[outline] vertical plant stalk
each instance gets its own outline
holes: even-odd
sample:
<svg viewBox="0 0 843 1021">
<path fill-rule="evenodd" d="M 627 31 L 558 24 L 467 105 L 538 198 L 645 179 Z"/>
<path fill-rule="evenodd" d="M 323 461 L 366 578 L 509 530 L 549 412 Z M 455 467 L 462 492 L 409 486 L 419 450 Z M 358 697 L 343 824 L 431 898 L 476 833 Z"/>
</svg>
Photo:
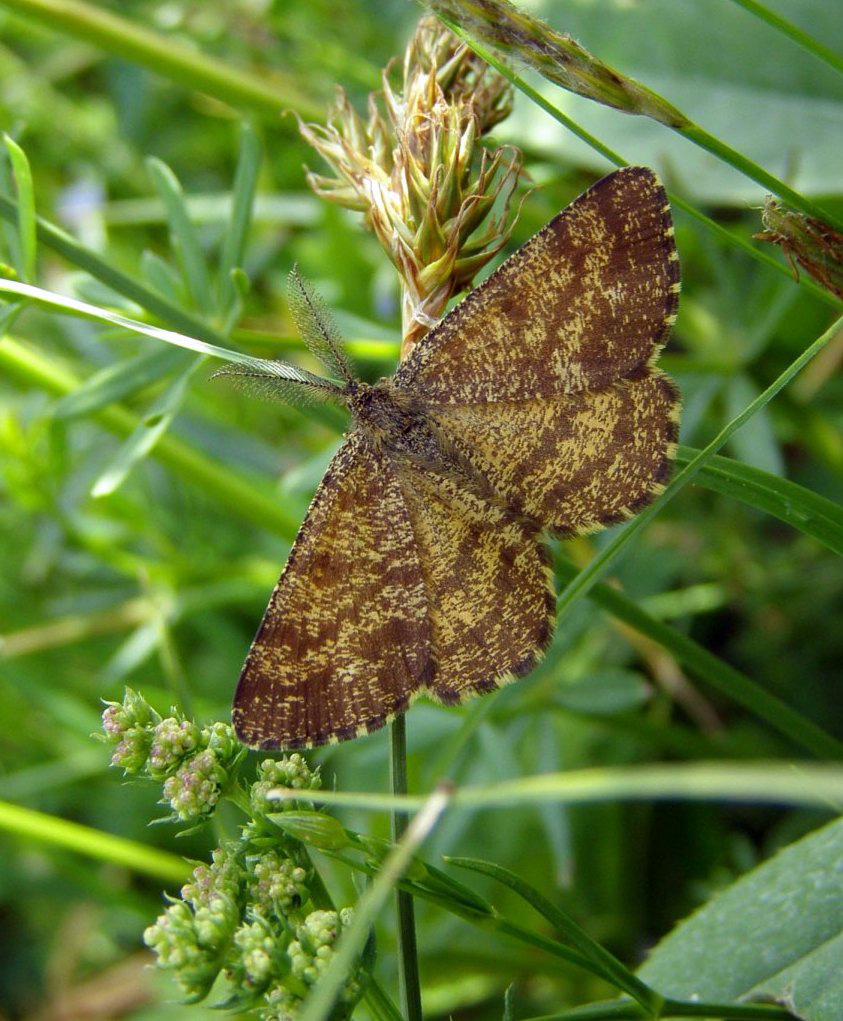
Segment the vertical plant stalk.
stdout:
<svg viewBox="0 0 843 1021">
<path fill-rule="evenodd" d="M 422 1021 L 421 994 L 413 896 L 396 888 L 398 963 L 400 997 L 406 1021 Z M 406 714 L 401 714 L 390 725 L 390 786 L 393 794 L 403 795 L 408 793 L 406 739 Z M 408 817 L 405 811 L 393 809 L 391 813 L 391 837 L 395 844 L 401 839 L 408 825 Z"/>
</svg>

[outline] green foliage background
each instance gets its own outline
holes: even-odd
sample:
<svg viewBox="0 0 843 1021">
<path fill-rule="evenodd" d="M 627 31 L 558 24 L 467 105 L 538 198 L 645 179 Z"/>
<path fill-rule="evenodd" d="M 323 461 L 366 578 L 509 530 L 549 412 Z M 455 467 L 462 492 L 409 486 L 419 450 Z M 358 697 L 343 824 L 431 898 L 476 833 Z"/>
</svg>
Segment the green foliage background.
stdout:
<svg viewBox="0 0 843 1021">
<path fill-rule="evenodd" d="M 90 490 L 118 456 L 128 419 L 112 405 L 86 409 L 67 405 L 39 374 L 4 359 L 0 350 L 0 798 L 189 857 L 203 858 L 225 828 L 175 841 L 171 827 L 147 827 L 159 810 L 149 789 L 123 785 L 94 741 L 102 698 L 118 698 L 127 681 L 163 710 L 177 701 L 203 722 L 225 718 L 242 659 L 310 496 L 340 437 L 334 425 L 280 405 L 251 401 L 195 372 L 166 435 L 112 494 L 94 499 Z M 0 125 L 27 150 L 39 211 L 131 276 L 170 280 L 158 257 L 176 265 L 144 158 L 153 154 L 174 169 L 191 201 L 206 250 L 219 246 L 237 156 L 239 117 L 251 114 L 266 151 L 245 267 L 253 285 L 231 343 L 260 356 L 305 357 L 286 317 L 282 281 L 295 260 L 334 308 L 365 378 L 390 372 L 398 352 L 398 298 L 393 270 L 354 217 L 318 201 L 304 187 L 302 163 L 318 164 L 297 137 L 292 119 L 228 105 L 55 30 L 0 2 Z M 409 716 L 411 790 L 426 791 L 443 775 L 464 786 L 594 765 L 808 758 L 809 752 L 681 669 L 665 650 L 582 599 L 562 619 L 551 653 L 528 680 L 461 710 L 417 705 Z M 843 575 L 837 553 L 800 530 L 701 483 L 686 488 L 637 540 L 614 574 L 627 596 L 659 621 L 668 622 L 832 734 L 842 735 Z M 826 811 L 692 802 L 584 805 L 567 808 L 549 803 L 449 813 L 424 851 L 427 858 L 463 854 L 497 861 L 530 879 L 624 960 L 634 964 L 676 921 L 775 850 L 826 820 Z M 731 2 L 577 2 L 546 5 L 545 16 L 611 65 L 640 79 L 799 190 L 843 216 L 843 78 Z M 145 965 L 139 935 L 161 907 L 161 880 L 8 833 L 0 833 L 0 1015 L 27 1018 L 97 994 L 111 997 L 105 1016 L 187 1017 Z M 684 286 L 680 318 L 664 363 L 679 381 L 685 397 L 682 443 L 701 447 L 831 323 L 838 312 L 806 289 L 725 244 L 676 213 Z M 233 69 L 252 70 L 309 117 L 317 117 L 341 82 L 361 109 L 386 60 L 402 48 L 421 9 L 397 0 L 341 2 L 132 2 L 112 9 Z M 460 920 L 422 905 L 418 921 L 427 1012 L 498 1017 L 504 987 L 515 981 L 520 1014 L 549 1013 L 611 992 L 538 952 L 467 930 Z M 734 437 L 726 454 L 839 503 L 843 500 L 843 346 L 837 337 L 794 383 Z M 655 166 L 672 189 L 745 238 L 758 228 L 763 191 L 659 126 L 553 92 L 553 101 L 630 160 Z M 147 340 L 29 308 L 12 327 L 12 335 L 48 367 L 82 382 L 135 358 L 118 407 L 143 418 L 178 369 L 178 358 Z M 523 147 L 537 188 L 526 200 L 512 245 L 529 236 L 608 167 L 523 98 L 499 135 Z M 383 733 L 314 755 L 340 791 L 386 788 L 387 739 Z M 219 487 L 167 459 L 168 443 L 191 451 L 278 505 L 280 520 L 265 528 L 220 499 Z M 105 304 L 126 305 L 42 246 L 37 282 Z M 825 0 L 770 4 L 828 45 L 843 50 L 843 25 Z M 392 982 L 392 919 L 379 926 L 380 974 Z M 580 565 L 608 541 L 605 535 L 559 548 Z M 346 824 L 386 836 L 386 820 L 349 808 Z M 347 872 L 328 869 L 329 883 L 344 904 L 357 896 Z M 512 916 L 534 919 L 515 897 L 478 881 Z M 172 273 L 173 296 L 189 309 L 181 282 Z"/>
</svg>

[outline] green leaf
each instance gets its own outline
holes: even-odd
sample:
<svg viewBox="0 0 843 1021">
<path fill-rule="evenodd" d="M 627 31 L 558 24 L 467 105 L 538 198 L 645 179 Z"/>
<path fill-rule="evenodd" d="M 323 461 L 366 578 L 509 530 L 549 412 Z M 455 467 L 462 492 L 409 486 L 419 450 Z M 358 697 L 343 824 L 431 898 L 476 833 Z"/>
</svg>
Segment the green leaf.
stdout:
<svg viewBox="0 0 843 1021">
<path fill-rule="evenodd" d="M 730 442 L 733 451 L 739 460 L 775 475 L 782 475 L 784 471 L 783 460 L 773 430 L 768 411 L 764 409 L 735 433 Z M 757 398 L 759 391 L 754 382 L 743 372 L 731 378 L 727 384 L 725 392 L 727 417 L 732 418 L 739 414 L 741 410 Z"/>
<path fill-rule="evenodd" d="M 592 938 L 566 913 L 556 907 L 533 886 L 508 869 L 494 863 L 461 857 L 446 857 L 445 862 L 491 877 L 511 889 L 528 903 L 552 925 L 591 962 L 591 971 L 625 992 L 656 1016 L 661 1005 L 661 997 L 646 986 L 611 954 Z"/>
<path fill-rule="evenodd" d="M 230 219 L 221 249 L 218 273 L 219 308 L 226 319 L 231 306 L 237 299 L 237 290 L 231 276 L 232 271 L 241 267 L 247 234 L 251 221 L 258 175 L 261 161 L 261 148 L 259 140 L 253 129 L 247 122 L 241 126 L 240 153 L 232 193 L 232 205 Z"/>
<path fill-rule="evenodd" d="M 173 418 L 181 407 L 189 380 L 199 362 L 195 361 L 180 374 L 152 406 L 147 414 L 91 488 L 92 497 L 99 498 L 113 493 L 121 486 L 137 463 L 147 457 L 169 426 Z"/>
<path fill-rule="evenodd" d="M 3 141 L 13 169 L 17 193 L 17 203 L 18 219 L 17 226 L 20 260 L 20 264 L 16 267 L 21 278 L 29 283 L 35 279 L 37 246 L 36 237 L 35 205 L 33 184 L 30 166 L 25 153 L 8 135 L 4 134 Z"/>
<path fill-rule="evenodd" d="M 175 348 L 167 347 L 144 352 L 122 360 L 97 372 L 83 383 L 76 391 L 60 399 L 54 407 L 53 414 L 56 419 L 65 420 L 89 414 L 125 397 L 135 394 L 192 361 L 192 356 Z"/>
<path fill-rule="evenodd" d="M 215 309 L 205 257 L 192 222 L 189 216 L 181 186 L 176 176 L 168 166 L 155 157 L 148 157 L 147 165 L 155 187 L 165 206 L 169 225 L 172 245 L 179 259 L 186 284 L 196 309 L 207 316 Z"/>
<path fill-rule="evenodd" d="M 837 553 L 843 555 L 843 507 L 836 503 L 798 484 L 726 457 L 714 456 L 700 471 L 696 479 L 697 484 L 731 497 L 776 517 L 820 542 Z M 677 453 L 677 464 L 683 466 L 690 462 L 699 452 L 692 448 L 680 446 Z"/>
<path fill-rule="evenodd" d="M 641 675 L 629 670 L 608 667 L 602 670 L 590 673 L 588 677 L 574 683 L 558 685 L 555 703 L 570 711 L 594 715 L 607 715 L 633 711 L 640 708 L 648 700 L 649 686 Z"/>
<path fill-rule="evenodd" d="M 146 282 L 168 301 L 176 305 L 181 305 L 185 303 L 186 294 L 184 284 L 180 276 L 167 261 L 155 253 L 145 249 L 141 256 L 141 273 Z"/>
<path fill-rule="evenodd" d="M 667 996 L 679 999 L 724 1000 L 772 997 L 808 1021 L 838 1021 L 843 1014 L 843 820 L 837 820 L 780 852 L 771 860 L 748 873 L 682 923 L 660 943 L 637 974 Z"/>
</svg>

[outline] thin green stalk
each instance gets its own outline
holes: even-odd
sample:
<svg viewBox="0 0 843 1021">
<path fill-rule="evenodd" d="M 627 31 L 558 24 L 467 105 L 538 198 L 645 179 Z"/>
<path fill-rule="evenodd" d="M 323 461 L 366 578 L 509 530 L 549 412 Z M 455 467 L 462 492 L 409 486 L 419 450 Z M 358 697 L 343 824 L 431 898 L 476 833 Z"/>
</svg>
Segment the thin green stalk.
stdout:
<svg viewBox="0 0 843 1021">
<path fill-rule="evenodd" d="M 413 897 L 405 892 L 396 888 L 398 967 L 400 995 L 407 1021 L 422 1021 L 421 995 Z M 406 795 L 408 791 L 406 736 L 406 714 L 400 714 L 390 725 L 390 782 L 392 793 L 398 795 Z M 408 823 L 407 813 L 396 809 L 391 813 L 391 835 L 393 842 L 397 844 L 405 833 Z"/>
<path fill-rule="evenodd" d="M 189 88 L 205 93 L 236 108 L 248 108 L 277 123 L 281 112 L 289 108 L 310 119 L 322 120 L 324 110 L 301 92 L 275 69 L 270 80 L 232 68 L 203 51 L 189 49 L 168 36 L 160 34 L 102 8 L 77 0 L 0 0 L 0 4 L 26 19 L 101 48 L 108 54 L 122 58 Z"/>
<path fill-rule="evenodd" d="M 747 708 L 792 742 L 820 759 L 843 760 L 843 744 L 769 692 L 680 631 L 650 616 L 633 601 L 607 584 L 600 583 L 591 588 L 590 598 L 618 619 L 659 644 L 698 678 L 731 700 Z M 557 570 L 563 579 L 577 577 L 576 565 L 559 557 L 556 562 Z"/>
<path fill-rule="evenodd" d="M 711 442 L 678 471 L 661 496 L 624 527 L 590 563 L 564 588 L 557 601 L 557 615 L 564 613 L 602 577 L 629 543 L 727 442 L 735 432 L 765 406 L 836 336 L 843 322 L 841 317 L 785 369 L 775 381 L 723 428 Z"/>
<path fill-rule="evenodd" d="M 730 165 L 807 215 L 818 219 L 843 232 L 843 221 L 794 190 L 746 156 L 710 134 L 658 94 L 629 79 L 624 80 L 639 92 L 639 98 L 649 95 L 653 101 L 652 108 L 664 110 L 665 114 L 653 118 Z M 500 63 L 490 59 L 489 52 L 451 18 L 436 11 L 444 24 L 480 56 L 513 82 L 515 77 L 501 68 Z M 518 56 L 548 78 L 540 63 L 523 55 L 526 47 L 522 46 Z M 648 116 L 648 104 L 644 103 L 643 108 L 631 105 L 625 109 L 630 113 Z M 529 30 L 537 36 L 548 31 L 536 20 Z M 521 21 L 532 20 L 521 11 Z M 506 35 L 506 29 L 497 32 L 499 38 Z M 613 70 L 603 67 L 610 78 Z M 582 81 L 586 81 L 588 74 L 582 74 Z M 523 25 L 517 34 L 523 36 Z M 507 16 L 502 9 L 501 16 Z M 581 94 L 588 94 L 587 88 Z M 598 64 L 595 58 L 589 58 Z"/>
<path fill-rule="evenodd" d="M 671 203 L 696 220 L 723 242 L 742 249 L 749 256 L 795 282 L 821 300 L 839 309 L 842 303 L 837 297 L 818 285 L 805 274 L 795 276 L 790 265 L 777 259 L 741 235 L 728 231 L 679 195 L 668 191 Z M 565 113 L 557 108 L 493 53 L 463 33 L 457 28 L 453 29 L 488 63 L 545 112 L 590 147 L 619 168 L 628 166 L 629 162 L 598 139 Z"/>
<path fill-rule="evenodd" d="M 757 0 L 732 0 L 737 4 L 767 23 L 788 37 L 798 45 L 829 65 L 837 71 L 843 73 L 843 57 L 808 34 L 791 22 L 770 10 Z"/>
<path fill-rule="evenodd" d="M 843 805 L 843 767 L 805 762 L 702 762 L 591 768 L 535 775 L 455 790 L 450 801 L 453 809 L 474 809 L 538 803 L 576 804 L 618 801 L 675 800 L 742 802 L 816 807 L 839 813 Z M 391 812 L 397 808 L 407 811 L 417 810 L 425 804 L 425 796 L 359 792 L 319 791 L 320 804 L 349 806 L 374 811 Z"/>
</svg>

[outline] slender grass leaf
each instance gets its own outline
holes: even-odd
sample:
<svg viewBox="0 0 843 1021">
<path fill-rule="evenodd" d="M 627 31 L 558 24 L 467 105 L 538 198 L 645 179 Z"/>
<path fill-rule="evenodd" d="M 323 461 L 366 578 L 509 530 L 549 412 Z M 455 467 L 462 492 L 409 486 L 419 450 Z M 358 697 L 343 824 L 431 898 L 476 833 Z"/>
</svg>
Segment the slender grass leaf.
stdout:
<svg viewBox="0 0 843 1021">
<path fill-rule="evenodd" d="M 359 899 L 351 922 L 341 935 L 331 959 L 302 1007 L 300 1021 L 326 1021 L 355 960 L 363 950 L 372 924 L 395 886 L 412 860 L 416 850 L 432 830 L 448 803 L 448 792 L 437 789 L 425 802 L 417 816 L 413 819 L 402 838 L 384 862 L 375 879 Z"/>
<path fill-rule="evenodd" d="M 808 1021 L 838 1021 L 843 1014 L 843 845 L 843 820 L 838 819 L 778 853 L 775 857 L 745 875 L 687 919 L 656 947 L 638 975 L 666 995 L 683 1000 L 744 999 L 770 995 Z M 831 980 L 823 989 L 818 983 Z"/>
<path fill-rule="evenodd" d="M 733 701 L 747 708 L 796 745 L 818 758 L 843 759 L 843 745 L 814 722 L 804 717 L 784 702 L 680 631 L 652 617 L 633 601 L 609 585 L 599 584 L 589 592 L 592 600 L 618 618 L 667 649 L 677 660 L 698 678 L 707 683 Z M 562 558 L 556 558 L 556 569 L 563 578 L 576 578 L 576 566 Z"/>
<path fill-rule="evenodd" d="M 798 375 L 801 370 L 835 338 L 843 322 L 843 318 L 837 320 L 796 358 L 773 382 L 722 429 L 712 441 L 679 470 L 661 495 L 635 518 L 623 527 L 593 560 L 569 582 L 557 599 L 557 617 L 565 612 L 603 576 L 629 543 L 731 438 L 744 425 Z"/>
<path fill-rule="evenodd" d="M 227 319 L 232 305 L 237 297 L 235 285 L 231 278 L 232 271 L 242 266 L 246 238 L 250 226 L 261 159 L 261 148 L 259 140 L 252 126 L 244 122 L 241 127 L 239 158 L 233 185 L 231 215 L 221 249 L 218 271 L 218 304 L 223 316 Z"/>
<path fill-rule="evenodd" d="M 663 999 L 638 978 L 608 951 L 586 933 L 579 924 L 565 912 L 555 906 L 537 889 L 510 870 L 497 864 L 469 858 L 447 856 L 444 860 L 449 864 L 485 875 L 505 885 L 528 903 L 572 943 L 591 963 L 593 972 L 629 995 L 657 1017 Z"/>
<path fill-rule="evenodd" d="M 141 273 L 146 282 L 168 301 L 176 305 L 181 305 L 185 304 L 186 294 L 184 283 L 180 276 L 167 261 L 149 250 L 145 250 L 141 257 Z"/>
<path fill-rule="evenodd" d="M 147 457 L 168 428 L 183 402 L 189 381 L 198 364 L 195 362 L 182 371 L 165 391 L 154 403 L 141 422 L 94 484 L 91 491 L 93 497 L 100 498 L 114 493 L 124 482 L 135 466 Z"/>
<path fill-rule="evenodd" d="M 39 842 L 45 846 L 69 850 L 99 860 L 129 868 L 139 873 L 170 883 L 183 883 L 190 877 L 191 866 L 176 855 L 67 820 L 3 801 L 0 805 L 0 831 Z"/>
<path fill-rule="evenodd" d="M 155 187 L 165 206 L 172 244 L 179 259 L 186 284 L 196 309 L 206 316 L 211 315 L 215 309 L 206 260 L 197 235 L 188 213 L 180 183 L 171 169 L 162 161 L 154 157 L 148 157 L 147 166 Z"/>
<path fill-rule="evenodd" d="M 696 478 L 696 483 L 772 515 L 825 545 L 838 554 L 843 555 L 843 507 L 801 485 L 729 458 L 714 456 L 700 471 Z M 680 445 L 677 455 L 677 464 L 684 467 L 699 453 L 694 449 Z"/>
<path fill-rule="evenodd" d="M 167 347 L 161 349 L 144 352 L 110 366 L 96 373 L 84 382 L 79 389 L 57 401 L 53 409 L 53 417 L 60 420 L 68 420 L 92 413 L 114 402 L 137 393 L 188 364 L 193 359 L 190 354 L 175 348 Z"/>
<path fill-rule="evenodd" d="M 242 366 L 257 373 L 304 384 L 321 385 L 331 388 L 333 383 L 294 365 L 280 361 L 259 359 L 173 331 L 140 322 L 77 300 L 25 284 L 0 278 L 0 293 L 10 293 L 32 299 L 36 303 L 59 313 L 79 316 L 115 326 L 201 354 L 208 355 Z"/>
<path fill-rule="evenodd" d="M 731 438 L 730 445 L 738 460 L 774 475 L 782 476 L 784 469 L 783 460 L 767 409 L 761 411 Z M 758 388 L 746 374 L 741 373 L 728 380 L 725 390 L 727 418 L 733 418 L 737 415 L 758 396 Z"/>
<path fill-rule="evenodd" d="M 31 282 L 35 279 L 37 246 L 34 191 L 31 171 L 28 160 L 24 152 L 8 135 L 4 133 L 3 140 L 14 174 L 17 196 L 17 220 L 18 248 L 21 264 L 17 266 L 18 274 L 24 281 Z"/>
</svg>

